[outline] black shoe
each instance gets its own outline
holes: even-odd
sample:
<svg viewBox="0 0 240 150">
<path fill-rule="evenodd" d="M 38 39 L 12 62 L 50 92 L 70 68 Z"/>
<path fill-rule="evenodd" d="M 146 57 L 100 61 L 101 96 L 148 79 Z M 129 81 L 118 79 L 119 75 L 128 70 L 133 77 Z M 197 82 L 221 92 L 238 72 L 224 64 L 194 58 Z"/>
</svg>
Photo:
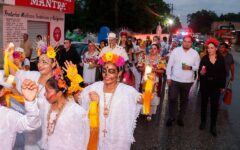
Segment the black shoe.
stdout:
<svg viewBox="0 0 240 150">
<path fill-rule="evenodd" d="M 173 125 L 174 119 L 168 119 L 166 125 L 166 127 L 171 127 Z"/>
<path fill-rule="evenodd" d="M 199 127 L 200 130 L 204 130 L 206 127 L 206 123 L 201 122 L 200 126 Z"/>
<path fill-rule="evenodd" d="M 217 132 L 216 127 L 211 127 L 210 132 L 214 137 L 217 137 Z"/>
<path fill-rule="evenodd" d="M 184 123 L 182 119 L 179 119 L 177 122 L 178 125 L 182 127 L 184 127 Z"/>
</svg>

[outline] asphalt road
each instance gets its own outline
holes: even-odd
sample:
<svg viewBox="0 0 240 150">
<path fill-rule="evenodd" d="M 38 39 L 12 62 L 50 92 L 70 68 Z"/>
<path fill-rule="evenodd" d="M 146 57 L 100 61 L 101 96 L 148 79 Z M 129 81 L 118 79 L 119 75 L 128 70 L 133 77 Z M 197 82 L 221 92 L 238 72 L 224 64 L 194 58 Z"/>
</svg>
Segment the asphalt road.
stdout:
<svg viewBox="0 0 240 150">
<path fill-rule="evenodd" d="M 180 128 L 177 124 L 170 128 L 165 127 L 166 122 L 168 113 L 168 100 L 166 95 L 164 99 L 162 96 L 161 102 L 159 106 L 157 115 L 153 117 L 152 121 L 150 122 L 146 120 L 146 117 L 142 116 L 139 117 L 136 130 L 135 131 L 135 138 L 136 142 L 132 146 L 132 150 L 240 150 L 240 116 L 239 118 L 240 110 L 240 53 L 233 51 L 232 53 L 234 57 L 235 61 L 235 79 L 232 86 L 233 94 L 233 101 L 231 105 L 227 107 L 224 103 L 220 105 L 217 127 L 218 133 L 218 137 L 214 138 L 209 132 L 210 120 L 209 122 L 210 113 L 208 116 L 208 129 L 201 131 L 198 129 L 200 122 L 200 100 L 195 91 L 195 86 L 191 91 L 189 104 L 187 112 L 184 120 L 185 126 Z"/>
</svg>

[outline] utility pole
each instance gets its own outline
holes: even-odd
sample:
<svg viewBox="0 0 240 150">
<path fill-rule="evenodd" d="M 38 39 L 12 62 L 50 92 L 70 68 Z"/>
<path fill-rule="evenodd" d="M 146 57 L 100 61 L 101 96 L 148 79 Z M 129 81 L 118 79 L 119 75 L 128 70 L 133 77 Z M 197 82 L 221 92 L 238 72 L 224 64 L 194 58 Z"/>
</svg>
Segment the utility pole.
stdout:
<svg viewBox="0 0 240 150">
<path fill-rule="evenodd" d="M 118 5 L 119 0 L 115 0 L 114 8 L 115 14 L 115 28 L 118 28 L 119 23 L 118 20 L 119 16 Z"/>
</svg>

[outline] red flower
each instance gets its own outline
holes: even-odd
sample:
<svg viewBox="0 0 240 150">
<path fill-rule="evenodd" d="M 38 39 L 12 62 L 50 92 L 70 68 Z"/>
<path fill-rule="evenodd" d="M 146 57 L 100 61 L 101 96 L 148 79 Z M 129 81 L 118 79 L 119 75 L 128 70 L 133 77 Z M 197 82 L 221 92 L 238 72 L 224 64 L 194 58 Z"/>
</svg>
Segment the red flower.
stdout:
<svg viewBox="0 0 240 150">
<path fill-rule="evenodd" d="M 210 38 L 210 39 L 206 41 L 206 45 L 210 45 L 208 44 L 212 43 L 216 46 L 218 46 L 219 42 L 219 41 L 214 38 Z"/>
</svg>

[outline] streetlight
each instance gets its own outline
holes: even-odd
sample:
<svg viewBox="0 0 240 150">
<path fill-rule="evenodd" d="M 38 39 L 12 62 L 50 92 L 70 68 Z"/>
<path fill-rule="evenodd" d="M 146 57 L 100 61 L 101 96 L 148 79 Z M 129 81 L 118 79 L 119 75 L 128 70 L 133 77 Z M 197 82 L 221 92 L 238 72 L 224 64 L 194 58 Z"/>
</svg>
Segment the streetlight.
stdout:
<svg viewBox="0 0 240 150">
<path fill-rule="evenodd" d="M 173 19 L 168 19 L 167 22 L 169 26 L 170 24 L 170 26 L 174 23 Z"/>
<path fill-rule="evenodd" d="M 169 37 L 170 39 L 172 35 L 171 34 L 171 30 L 170 29 L 174 22 L 174 20 L 170 18 L 168 18 L 167 21 L 168 27 Z"/>
</svg>

